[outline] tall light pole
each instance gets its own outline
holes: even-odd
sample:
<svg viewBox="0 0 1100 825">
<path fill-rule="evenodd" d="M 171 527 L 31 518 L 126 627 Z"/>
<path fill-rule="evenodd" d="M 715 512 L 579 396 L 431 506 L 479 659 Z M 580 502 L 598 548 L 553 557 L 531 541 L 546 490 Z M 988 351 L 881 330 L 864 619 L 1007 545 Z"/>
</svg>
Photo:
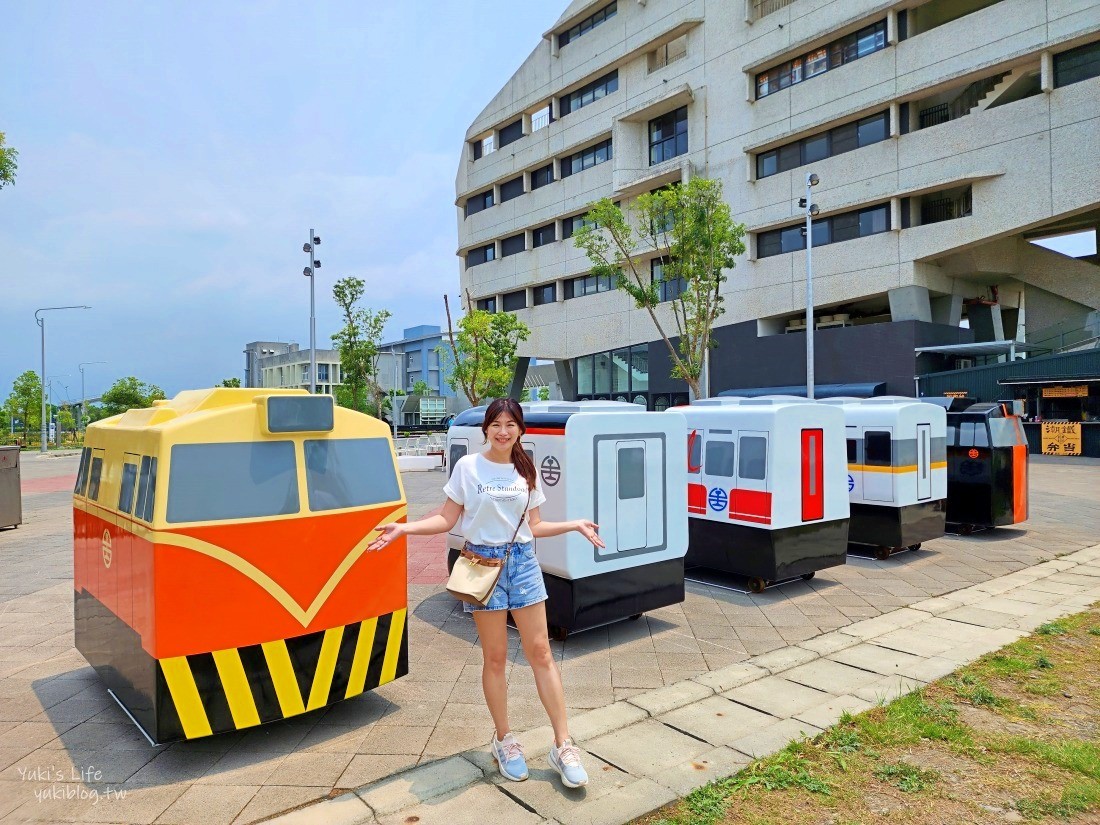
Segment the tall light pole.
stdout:
<svg viewBox="0 0 1100 825">
<path fill-rule="evenodd" d="M 819 177 L 811 172 L 806 174 L 806 197 L 799 200 L 799 206 L 805 209 L 806 263 L 806 377 L 807 399 L 815 399 L 814 346 L 814 307 L 812 281 L 812 220 L 820 211 L 816 204 L 811 203 L 811 188 L 819 183 Z"/>
<path fill-rule="evenodd" d="M 321 241 L 320 237 L 314 234 L 312 227 L 309 233 L 309 240 L 303 246 L 303 251 L 307 253 L 310 263 L 303 271 L 303 275 L 310 279 L 310 301 L 311 305 L 310 318 L 310 393 L 314 394 L 316 390 L 316 346 L 315 323 L 315 270 L 321 267 L 321 262 L 315 258 L 316 247 L 320 245 Z"/>
<path fill-rule="evenodd" d="M 49 396 L 49 411 L 51 420 L 50 423 L 53 423 L 53 411 L 52 409 L 54 405 L 53 398 L 52 382 L 63 377 L 69 377 L 69 374 L 56 374 L 47 377 L 47 384 Z M 58 416 L 57 426 L 55 426 L 54 440 L 55 446 L 59 446 L 60 442 L 60 421 Z M 64 384 L 60 385 L 65 389 L 67 398 L 68 388 Z"/>
<path fill-rule="evenodd" d="M 393 420 L 393 437 L 395 441 L 397 437 L 397 424 L 396 393 L 398 378 L 398 366 L 397 355 L 395 347 L 391 347 L 390 353 L 392 357 L 394 368 L 394 372 L 393 385 L 391 389 L 391 416 Z"/>
<path fill-rule="evenodd" d="M 85 374 L 84 367 L 88 365 L 107 363 L 103 361 L 97 361 L 95 362 L 80 362 L 78 366 L 81 376 L 81 400 L 80 411 L 78 421 L 78 432 L 83 430 L 83 424 L 85 413 L 86 402 L 85 381 Z"/>
<path fill-rule="evenodd" d="M 45 333 L 45 318 L 39 314 L 50 311 L 73 309 L 88 309 L 92 307 L 85 305 L 40 308 L 35 311 L 35 319 L 41 331 L 41 389 L 42 393 L 41 402 L 40 443 L 40 453 L 45 455 L 48 449 L 47 444 L 46 398 Z"/>
</svg>

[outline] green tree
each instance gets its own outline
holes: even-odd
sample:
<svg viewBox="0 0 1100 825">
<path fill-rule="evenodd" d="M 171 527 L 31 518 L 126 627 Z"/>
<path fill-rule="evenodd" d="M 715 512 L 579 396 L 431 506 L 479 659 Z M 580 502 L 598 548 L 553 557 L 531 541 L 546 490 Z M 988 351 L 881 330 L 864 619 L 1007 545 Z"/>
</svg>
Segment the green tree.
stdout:
<svg viewBox="0 0 1100 825">
<path fill-rule="evenodd" d="M 4 405 L 7 413 L 22 422 L 24 444 L 28 440 L 30 432 L 39 430 L 41 418 L 42 389 L 38 374 L 32 370 L 27 370 L 15 379 L 12 391 Z"/>
<path fill-rule="evenodd" d="M 423 380 L 419 380 L 413 383 L 412 395 L 425 396 L 430 395 L 430 389 L 428 383 Z"/>
<path fill-rule="evenodd" d="M 120 414 L 130 409 L 147 408 L 151 406 L 154 400 L 165 399 L 165 394 L 159 386 L 139 381 L 134 375 L 124 378 L 118 379 L 101 397 L 103 417 L 108 417 Z"/>
<path fill-rule="evenodd" d="M 17 166 L 18 151 L 12 147 L 5 147 L 5 134 L 0 131 L 0 190 L 6 185 L 13 185 L 15 181 Z"/>
<path fill-rule="evenodd" d="M 517 360 L 516 351 L 519 343 L 528 339 L 530 333 L 528 327 L 511 313 L 493 313 L 475 309 L 468 295 L 467 300 L 468 311 L 458 322 L 457 333 L 452 323 L 448 298 L 444 296 L 448 325 L 450 353 L 440 352 L 441 360 L 448 354 L 452 357 L 453 367 L 446 382 L 457 392 L 463 392 L 472 405 L 478 405 L 483 400 L 506 395 L 515 370 Z"/>
<path fill-rule="evenodd" d="M 61 435 L 67 432 L 71 434 L 76 430 L 76 425 L 75 418 L 69 406 L 62 406 L 57 413 L 57 418 L 58 436 L 57 443 L 60 444 L 62 440 Z"/>
<path fill-rule="evenodd" d="M 541 401 L 548 401 L 550 398 L 550 387 L 539 387 L 538 398 Z"/>
<path fill-rule="evenodd" d="M 335 396 L 339 405 L 377 416 L 381 413 L 385 394 L 378 381 L 378 363 L 384 326 L 392 314 L 386 309 L 375 311 L 357 306 L 365 291 L 365 281 L 354 277 L 347 277 L 335 282 L 333 290 L 334 299 L 343 312 L 344 328 L 330 337 L 340 352 L 342 378 L 345 389 L 336 391 Z"/>
<path fill-rule="evenodd" d="M 734 222 L 729 205 L 722 198 L 721 181 L 693 177 L 691 181 L 638 196 L 626 212 L 607 197 L 593 204 L 585 217 L 585 225 L 574 234 L 574 246 L 584 250 L 592 264 L 592 275 L 612 278 L 633 298 L 637 307 L 646 309 L 669 352 L 673 364 L 672 377 L 685 380 L 697 398 L 706 397 L 700 379 L 714 343 L 712 333 L 716 318 L 724 312 L 721 286 L 728 278 L 723 272 L 734 267 L 736 256 L 744 253 L 745 226 Z M 655 253 L 669 257 L 661 278 L 652 277 L 650 263 Z M 672 345 L 670 332 L 666 327 L 671 313 L 679 346 Z M 662 303 L 662 294 L 676 296 Z"/>
<path fill-rule="evenodd" d="M 223 388 L 241 388 L 241 382 L 239 378 L 235 377 L 233 378 L 223 379 L 219 386 Z"/>
</svg>

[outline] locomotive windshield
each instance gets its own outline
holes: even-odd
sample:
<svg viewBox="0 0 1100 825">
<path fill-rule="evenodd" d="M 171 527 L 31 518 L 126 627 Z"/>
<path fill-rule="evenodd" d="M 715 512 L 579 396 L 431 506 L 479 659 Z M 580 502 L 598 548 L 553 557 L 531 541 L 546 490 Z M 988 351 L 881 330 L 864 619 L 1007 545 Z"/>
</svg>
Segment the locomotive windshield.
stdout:
<svg viewBox="0 0 1100 825">
<path fill-rule="evenodd" d="M 294 445 L 291 441 L 178 444 L 172 447 L 166 519 L 172 523 L 221 520 L 284 515 L 299 512 L 299 500 Z"/>
<path fill-rule="evenodd" d="M 370 506 L 398 500 L 401 496 L 388 441 L 382 438 L 309 440 L 304 442 L 309 504 L 311 510 L 317 511 Z"/>
</svg>

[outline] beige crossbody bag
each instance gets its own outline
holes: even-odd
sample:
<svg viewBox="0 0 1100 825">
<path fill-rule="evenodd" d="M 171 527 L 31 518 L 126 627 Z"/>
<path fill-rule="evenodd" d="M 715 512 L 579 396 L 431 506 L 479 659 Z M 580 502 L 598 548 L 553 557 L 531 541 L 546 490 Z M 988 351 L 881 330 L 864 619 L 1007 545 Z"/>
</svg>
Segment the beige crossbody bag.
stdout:
<svg viewBox="0 0 1100 825">
<path fill-rule="evenodd" d="M 453 596 L 461 601 L 485 607 L 491 597 L 525 517 L 529 506 L 531 494 L 529 489 L 526 505 L 502 559 L 491 559 L 480 556 L 468 549 L 468 542 L 464 542 L 450 574 L 447 584 L 447 591 Z"/>
</svg>

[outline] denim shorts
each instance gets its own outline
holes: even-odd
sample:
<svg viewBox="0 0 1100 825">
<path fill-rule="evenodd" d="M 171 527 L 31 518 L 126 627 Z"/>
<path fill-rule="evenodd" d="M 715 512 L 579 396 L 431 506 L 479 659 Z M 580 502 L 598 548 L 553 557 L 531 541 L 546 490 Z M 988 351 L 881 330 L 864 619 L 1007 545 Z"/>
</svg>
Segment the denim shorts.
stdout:
<svg viewBox="0 0 1100 825">
<path fill-rule="evenodd" d="M 511 544 L 512 550 L 486 606 L 464 603 L 464 612 L 471 613 L 477 610 L 514 610 L 534 605 L 547 599 L 544 579 L 531 542 L 521 543 Z M 467 548 L 477 555 L 488 558 L 503 558 L 508 545 L 491 546 L 467 544 Z"/>
</svg>

